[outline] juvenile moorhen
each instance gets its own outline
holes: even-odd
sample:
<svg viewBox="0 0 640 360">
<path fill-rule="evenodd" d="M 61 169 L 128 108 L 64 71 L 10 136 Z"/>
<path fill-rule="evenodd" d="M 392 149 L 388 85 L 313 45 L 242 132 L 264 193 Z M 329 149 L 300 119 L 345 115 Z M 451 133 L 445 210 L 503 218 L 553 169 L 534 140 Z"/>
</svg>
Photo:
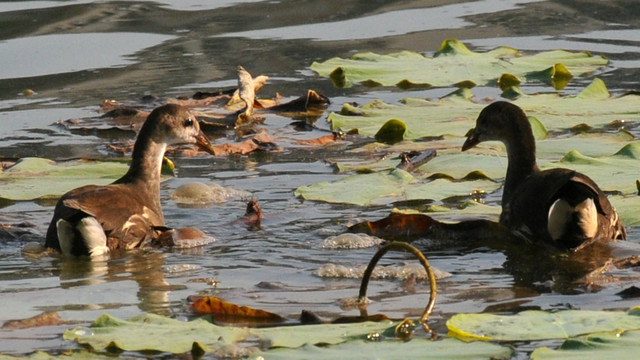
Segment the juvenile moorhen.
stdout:
<svg viewBox="0 0 640 360">
<path fill-rule="evenodd" d="M 484 141 L 500 141 L 505 144 L 508 158 L 508 167 L 503 189 L 501 223 L 517 236 L 533 243 L 543 244 L 569 251 L 576 251 L 594 242 L 626 238 L 626 232 L 616 211 L 602 191 L 588 176 L 569 169 L 558 168 L 541 171 L 537 166 L 535 154 L 535 142 L 530 124 L 523 110 L 510 102 L 498 101 L 487 106 L 482 110 L 477 119 L 475 128 L 470 130 L 462 147 L 463 152 Z"/>
<path fill-rule="evenodd" d="M 132 160 L 128 172 L 114 183 L 104 186 L 89 185 L 74 189 L 63 195 L 57 203 L 46 236 L 45 247 L 60 251 L 65 255 L 85 255 L 96 256 L 108 253 L 117 248 L 130 249 L 140 246 L 158 238 L 162 231 L 166 230 L 159 197 L 162 160 L 167 146 L 174 144 L 194 144 L 215 156 L 213 147 L 200 128 L 195 116 L 185 108 L 177 105 L 169 104 L 154 109 L 147 118 L 137 137 L 132 154 Z"/>
</svg>

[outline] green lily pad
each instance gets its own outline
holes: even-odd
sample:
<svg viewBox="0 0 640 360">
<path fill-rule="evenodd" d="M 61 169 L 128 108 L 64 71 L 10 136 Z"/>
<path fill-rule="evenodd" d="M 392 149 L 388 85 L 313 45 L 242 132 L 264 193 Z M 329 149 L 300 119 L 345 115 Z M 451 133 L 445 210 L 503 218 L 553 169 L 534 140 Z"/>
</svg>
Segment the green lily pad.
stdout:
<svg viewBox="0 0 640 360">
<path fill-rule="evenodd" d="M 509 358 L 513 352 L 511 348 L 490 343 L 478 342 L 467 343 L 451 338 L 447 338 L 437 341 L 433 341 L 421 338 L 417 338 L 406 342 L 402 341 L 382 341 L 378 342 L 364 341 L 352 341 L 333 346 L 318 346 L 308 345 L 295 349 L 285 348 L 272 350 L 258 354 L 267 359 L 350 359 L 363 358 L 363 354 L 371 354 L 373 358 L 386 359 L 398 358 L 407 359 L 488 359 Z"/>
<path fill-rule="evenodd" d="M 622 220 L 625 226 L 633 226 L 640 225 L 640 196 L 635 194 L 630 196 L 613 196 L 609 198 L 611 203 L 615 207 L 618 214 Z M 640 180 L 640 174 L 639 177 Z"/>
<path fill-rule="evenodd" d="M 385 122 L 382 126 L 374 136 L 377 141 L 389 144 L 393 144 L 402 141 L 406 130 L 406 125 L 401 121 L 396 119 L 392 119 Z"/>
<path fill-rule="evenodd" d="M 475 119 L 486 104 L 472 102 L 470 94 L 466 91 L 458 91 L 437 101 L 425 99 L 405 98 L 398 104 L 388 104 L 378 100 L 359 107 L 345 103 L 339 113 L 330 113 L 328 120 L 334 130 L 341 129 L 345 130 L 356 129 L 365 136 L 373 136 L 384 123 L 390 119 L 399 119 L 406 125 L 405 140 L 446 135 L 464 136 L 469 129 L 475 126 Z M 557 94 L 523 95 L 513 102 L 524 110 L 530 118 L 536 118 L 548 131 L 563 131 L 582 124 L 595 128 L 600 128 L 616 121 L 640 121 L 640 113 L 637 105 L 640 98 L 639 94 L 630 94 L 619 97 L 611 97 L 602 80 L 596 78 L 591 84 L 576 96 L 561 96 Z M 544 132 L 540 129 L 538 139 L 544 137 Z M 535 124 L 534 129 L 540 127 Z"/>
<path fill-rule="evenodd" d="M 382 198 L 387 198 L 402 196 L 405 186 L 413 180 L 413 176 L 405 171 L 398 169 L 388 170 L 369 174 L 360 174 L 349 176 L 334 182 L 322 182 L 316 183 L 310 186 L 301 186 L 295 190 L 295 196 L 310 200 L 318 200 L 336 203 L 344 203 L 360 205 L 370 205 L 376 200 Z"/>
<path fill-rule="evenodd" d="M 514 315 L 474 314 L 456 314 L 447 321 L 450 336 L 465 339 L 500 341 L 526 341 L 550 339 L 566 339 L 577 336 L 599 332 L 636 330 L 640 329 L 640 312 L 637 307 L 628 311 L 600 311 L 578 310 L 564 310 L 555 312 L 541 311 L 524 311 Z"/>
<path fill-rule="evenodd" d="M 108 161 L 97 161 L 79 160 L 59 162 L 41 158 L 24 158 L 11 167 L 0 172 L 0 198 L 18 201 L 58 197 L 70 190 L 87 184 L 105 185 L 111 183 L 125 174 L 129 167 L 127 163 Z"/>
<path fill-rule="evenodd" d="M 612 331 L 614 332 L 597 333 L 565 341 L 559 349 L 555 350 L 545 347 L 536 348 L 531 355 L 531 360 L 570 360 L 574 359 L 579 360 L 622 359 L 636 359 L 637 355 L 640 351 L 640 331 Z"/>
<path fill-rule="evenodd" d="M 475 52 L 470 50 L 462 43 L 456 40 L 445 40 L 433 57 L 426 57 L 421 54 L 409 51 L 388 54 L 360 53 L 353 55 L 350 59 L 332 58 L 321 63 L 315 62 L 310 67 L 320 75 L 329 77 L 336 87 L 349 87 L 359 82 L 370 85 L 397 86 L 404 88 L 434 86 L 433 87 L 486 85 L 497 81 L 501 74 L 506 73 L 529 80 L 541 80 L 561 89 L 567 82 L 562 80 L 594 71 L 606 65 L 609 61 L 601 56 L 594 56 L 587 52 L 572 52 L 561 50 L 549 51 L 531 55 L 523 55 L 518 50 L 507 47 L 499 47 L 486 52 Z"/>
<path fill-rule="evenodd" d="M 202 319 L 190 321 L 181 321 L 153 314 L 143 314 L 126 321 L 104 314 L 98 318 L 90 328 L 79 327 L 66 331 L 63 336 L 65 340 L 78 342 L 79 344 L 88 345 L 96 351 L 107 349 L 118 349 L 126 351 L 159 351 L 177 354 L 191 351 L 195 346 L 205 352 L 211 352 L 242 341 L 247 346 L 251 346 L 250 341 L 255 346 L 260 342 L 273 348 L 282 347 L 298 347 L 308 344 L 336 344 L 355 339 L 364 339 L 370 332 L 384 332 L 395 325 L 390 321 L 370 322 L 351 324 L 329 324 L 298 326 L 287 326 L 261 329 L 215 325 Z"/>
<path fill-rule="evenodd" d="M 633 194 L 637 193 L 636 181 L 639 177 L 640 171 L 640 143 L 633 142 L 626 145 L 613 155 L 598 157 L 592 157 L 586 156 L 575 150 L 569 152 L 559 161 L 546 164 L 543 168 L 561 167 L 573 169 L 588 175 L 605 191 L 617 191 L 623 194 Z"/>
<path fill-rule="evenodd" d="M 501 187 L 501 183 L 495 180 L 503 179 L 506 172 L 507 160 L 505 156 L 465 153 L 450 153 L 437 157 L 419 168 L 422 176 L 415 176 L 398 169 L 384 169 L 371 173 L 351 175 L 333 182 L 323 182 L 299 187 L 295 192 L 296 196 L 309 200 L 352 204 L 361 206 L 375 204 L 382 204 L 402 200 L 430 199 L 441 200 L 455 196 L 467 196 L 473 193 L 492 193 Z M 574 150 L 567 153 L 561 160 L 544 162 L 542 169 L 561 167 L 573 169 L 588 175 L 605 191 L 615 191 L 628 195 L 638 193 L 636 182 L 640 177 L 640 144 L 634 142 L 626 145 L 612 155 L 596 157 L 585 156 Z M 466 175 L 478 169 L 484 176 L 466 179 Z M 378 167 L 396 164 L 384 159 Z M 623 219 L 632 218 L 632 213 L 625 213 Z M 370 169 L 378 166 L 369 164 Z"/>
<path fill-rule="evenodd" d="M 72 350 L 64 350 L 61 354 L 55 355 L 50 354 L 44 351 L 35 351 L 27 356 L 15 355 L 16 356 L 0 354 L 0 360 L 15 360 L 19 359 L 38 360 L 50 360 L 54 359 L 69 360 L 113 360 L 114 357 L 107 354 L 99 354 L 82 349 L 74 349 Z"/>
</svg>

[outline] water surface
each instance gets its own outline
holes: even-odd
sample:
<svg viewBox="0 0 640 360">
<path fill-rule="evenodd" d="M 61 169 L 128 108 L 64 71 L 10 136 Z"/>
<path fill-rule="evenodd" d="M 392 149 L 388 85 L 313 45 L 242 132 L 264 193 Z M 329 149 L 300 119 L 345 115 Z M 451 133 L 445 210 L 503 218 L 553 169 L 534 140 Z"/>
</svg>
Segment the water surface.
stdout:
<svg viewBox="0 0 640 360">
<path fill-rule="evenodd" d="M 292 193 L 299 186 L 341 178 L 325 160 L 348 159 L 359 156 L 344 151 L 356 144 L 310 150 L 293 144 L 296 139 L 326 135 L 328 111 L 338 111 L 344 102 L 366 103 L 377 98 L 391 103 L 408 96 L 436 98 L 454 89 L 337 88 L 308 69 L 311 62 L 365 51 L 386 52 L 409 50 L 432 54 L 444 39 L 457 38 L 479 51 L 506 44 L 528 52 L 552 49 L 586 50 L 609 57 L 612 63 L 605 70 L 572 81 L 562 93 L 575 94 L 596 76 L 603 77 L 614 95 L 637 89 L 640 76 L 640 7 L 621 1 L 459 1 L 453 0 L 429 1 L 177 1 L 0 1 L 0 156 L 7 159 L 35 156 L 54 159 L 114 157 L 105 147 L 110 143 L 132 141 L 133 132 L 112 134 L 68 130 L 56 123 L 69 119 L 99 119 L 98 107 L 105 98 L 138 105 L 142 96 L 172 97 L 234 86 L 236 65 L 272 78 L 259 95 L 272 98 L 277 93 L 290 100 L 313 88 L 333 101 L 326 113 L 303 132 L 289 118 L 268 113 L 262 127 L 277 136 L 283 151 L 230 157 L 174 157 L 178 175 L 162 184 L 162 201 L 167 223 L 176 227 L 196 225 L 217 240 L 202 248 L 180 251 L 144 251 L 104 262 L 64 261 L 55 258 L 27 259 L 20 253 L 26 241 L 42 241 L 53 210 L 52 204 L 37 202 L 6 203 L 0 210 L 0 223 L 8 225 L 31 224 L 20 239 L 0 238 L 0 322 L 33 316 L 45 311 L 57 311 L 67 321 L 88 324 L 105 311 L 123 319 L 148 311 L 178 317 L 189 316 L 186 297 L 198 294 L 219 296 L 227 301 L 272 311 L 294 319 L 306 308 L 328 319 L 356 312 L 340 309 L 340 300 L 358 295 L 358 279 L 323 279 L 314 274 L 325 263 L 365 265 L 376 249 L 321 249 L 322 239 L 343 232 L 349 223 L 386 216 L 392 206 L 360 207 L 299 201 Z M 630 282 L 613 283 L 595 290 L 577 286 L 556 291 L 553 284 L 520 279 L 503 252 L 487 249 L 469 249 L 462 246 L 429 247 L 429 241 L 422 241 L 432 265 L 453 275 L 439 282 L 438 300 L 432 322 L 437 331 L 445 332 L 444 322 L 453 313 L 489 311 L 511 313 L 526 308 L 625 309 L 636 302 L 623 299 L 615 294 L 630 286 Z M 246 199 L 237 198 L 206 208 L 183 207 L 168 198 L 173 189 L 189 181 L 211 182 L 251 193 L 261 204 L 265 217 L 259 230 L 234 222 L 243 213 Z M 369 311 L 400 318 L 420 316 L 428 297 L 426 283 L 413 287 L 403 281 L 374 280 L 368 292 L 373 300 Z M 68 325 L 16 331 L 0 330 L 0 353 L 27 353 L 36 349 L 60 349 L 75 346 L 59 338 Z M 402 254 L 390 254 L 384 264 L 401 264 L 409 259 Z M 477 97 L 500 95 L 496 88 L 473 89 Z M 209 134 L 218 143 L 233 137 L 234 133 Z M 551 90 L 535 83 L 525 88 L 526 92 Z M 631 241 L 638 242 L 638 228 L 629 228 Z M 22 91 L 30 88 L 37 93 L 26 98 Z"/>
</svg>

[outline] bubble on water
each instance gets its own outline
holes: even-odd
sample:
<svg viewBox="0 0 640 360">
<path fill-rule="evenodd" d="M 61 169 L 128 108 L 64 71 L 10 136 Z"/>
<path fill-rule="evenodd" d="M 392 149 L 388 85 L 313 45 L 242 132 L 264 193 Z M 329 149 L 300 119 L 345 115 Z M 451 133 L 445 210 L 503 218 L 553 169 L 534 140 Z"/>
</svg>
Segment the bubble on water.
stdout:
<svg viewBox="0 0 640 360">
<path fill-rule="evenodd" d="M 331 236 L 325 239 L 321 242 L 320 247 L 326 249 L 355 249 L 372 247 L 380 244 L 385 240 L 365 234 L 344 233 L 336 236 Z"/>
<path fill-rule="evenodd" d="M 191 182 L 179 186 L 169 197 L 178 203 L 190 205 L 205 205 L 218 203 L 222 203 L 231 198 L 247 198 L 251 196 L 249 192 L 227 188 L 215 183 L 206 184 L 199 182 Z"/>
<path fill-rule="evenodd" d="M 48 253 L 43 243 L 39 242 L 30 242 L 23 245 L 22 252 L 25 257 L 32 258 L 39 258 L 44 256 Z"/>
<path fill-rule="evenodd" d="M 202 266 L 191 264 L 176 264 L 172 265 L 167 265 L 163 267 L 164 271 L 164 272 L 172 274 L 191 271 L 199 270 Z"/>
<path fill-rule="evenodd" d="M 405 280 L 411 278 L 418 280 L 428 279 L 425 269 L 421 265 L 415 264 L 409 265 L 398 265 L 378 266 L 372 271 L 371 279 L 398 279 Z M 362 278 L 367 265 L 363 265 L 354 267 L 330 263 L 322 266 L 315 271 L 315 275 L 324 278 Z M 436 279 L 440 279 L 452 276 L 450 273 L 431 267 Z"/>
<path fill-rule="evenodd" d="M 347 311 L 360 308 L 362 306 L 364 306 L 371 303 L 371 299 L 370 301 L 367 297 L 365 297 L 361 299 L 358 297 L 351 297 L 349 298 L 344 298 L 339 300 L 339 305 L 341 309 L 342 310 Z"/>
<path fill-rule="evenodd" d="M 94 333 L 90 328 L 86 327 L 79 327 L 74 330 L 74 334 L 77 336 L 93 336 L 94 334 Z"/>
</svg>

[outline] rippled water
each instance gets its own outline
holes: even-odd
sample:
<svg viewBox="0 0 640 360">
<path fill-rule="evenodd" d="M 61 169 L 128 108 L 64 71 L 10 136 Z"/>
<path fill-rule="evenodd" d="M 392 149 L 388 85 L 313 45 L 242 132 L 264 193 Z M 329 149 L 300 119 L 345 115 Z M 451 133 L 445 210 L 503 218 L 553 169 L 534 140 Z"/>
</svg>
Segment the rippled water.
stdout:
<svg viewBox="0 0 640 360">
<path fill-rule="evenodd" d="M 637 89 L 640 72 L 640 5 L 623 1 L 527 1 L 523 0 L 437 1 L 197 1 L 0 1 L 0 156 L 7 159 L 35 156 L 56 159 L 114 156 L 105 150 L 108 143 L 133 139 L 134 134 L 69 131 L 55 123 L 65 119 L 97 118 L 97 108 L 104 98 L 133 104 L 146 95 L 172 97 L 236 85 L 235 69 L 239 63 L 253 73 L 271 76 L 260 96 L 294 98 L 311 88 L 331 98 L 330 110 L 338 110 L 344 102 L 365 103 L 376 98 L 391 102 L 409 96 L 434 98 L 452 92 L 450 88 L 406 91 L 394 88 L 367 88 L 335 89 L 327 79 L 319 78 L 307 67 L 313 62 L 364 51 L 386 52 L 412 50 L 431 54 L 444 39 L 458 38 L 477 51 L 503 45 L 534 51 L 552 49 L 588 50 L 611 58 L 611 65 L 595 75 L 603 78 L 614 95 Z M 294 318 L 305 308 L 329 319 L 352 312 L 340 308 L 340 300 L 358 295 L 358 279 L 322 279 L 314 273 L 328 263 L 358 266 L 366 264 L 376 249 L 330 249 L 322 246 L 323 239 L 343 232 L 347 224 L 386 216 L 392 207 L 360 207 L 299 201 L 292 193 L 297 186 L 340 178 L 324 160 L 357 157 L 344 151 L 352 144 L 313 150 L 293 145 L 296 139 L 322 136 L 327 132 L 326 113 L 304 132 L 289 118 L 267 113 L 263 127 L 273 134 L 284 151 L 246 156 L 175 158 L 178 176 L 162 184 L 162 201 L 167 223 L 175 227 L 196 226 L 217 239 L 206 247 L 179 251 L 134 253 L 104 262 L 66 261 L 51 258 L 27 259 L 20 252 L 25 241 L 42 241 L 54 207 L 33 202 L 4 203 L 0 211 L 0 224 L 32 224 L 21 239 L 0 238 L 0 322 L 33 316 L 44 311 L 57 310 L 66 321 L 88 323 L 105 312 L 125 319 L 145 311 L 175 316 L 189 315 L 184 300 L 194 294 L 215 295 L 237 304 L 254 306 Z M 497 251 L 440 246 L 428 252 L 431 264 L 453 275 L 440 281 L 436 310 L 431 320 L 438 331 L 445 332 L 444 322 L 452 313 L 490 311 L 513 312 L 523 308 L 569 308 L 599 309 L 626 308 L 635 303 L 614 294 L 629 286 L 628 282 L 611 284 L 591 293 L 579 287 L 557 293 L 544 284 L 518 281 L 506 255 Z M 259 230 L 234 221 L 244 213 L 244 199 L 233 198 L 206 208 L 181 207 L 168 197 L 179 186 L 191 181 L 212 182 L 249 193 L 261 203 L 265 218 Z M 402 281 L 375 280 L 369 289 L 371 313 L 382 312 L 392 317 L 419 316 L 427 300 L 427 284 L 419 283 L 414 287 Z M 0 330 L 0 352 L 26 353 L 36 349 L 55 349 L 73 347 L 59 338 L 66 325 L 15 331 Z M 590 77 L 573 80 L 563 92 L 572 94 L 591 81 Z M 381 262 L 400 266 L 410 259 L 401 254 L 392 254 Z M 499 95 L 497 88 L 474 88 L 477 97 Z M 545 87 L 530 85 L 525 92 L 548 91 Z M 234 134 L 211 134 L 220 143 Z M 638 228 L 629 228 L 632 240 L 638 242 Z M 37 94 L 27 97 L 21 93 L 30 88 Z"/>
</svg>

